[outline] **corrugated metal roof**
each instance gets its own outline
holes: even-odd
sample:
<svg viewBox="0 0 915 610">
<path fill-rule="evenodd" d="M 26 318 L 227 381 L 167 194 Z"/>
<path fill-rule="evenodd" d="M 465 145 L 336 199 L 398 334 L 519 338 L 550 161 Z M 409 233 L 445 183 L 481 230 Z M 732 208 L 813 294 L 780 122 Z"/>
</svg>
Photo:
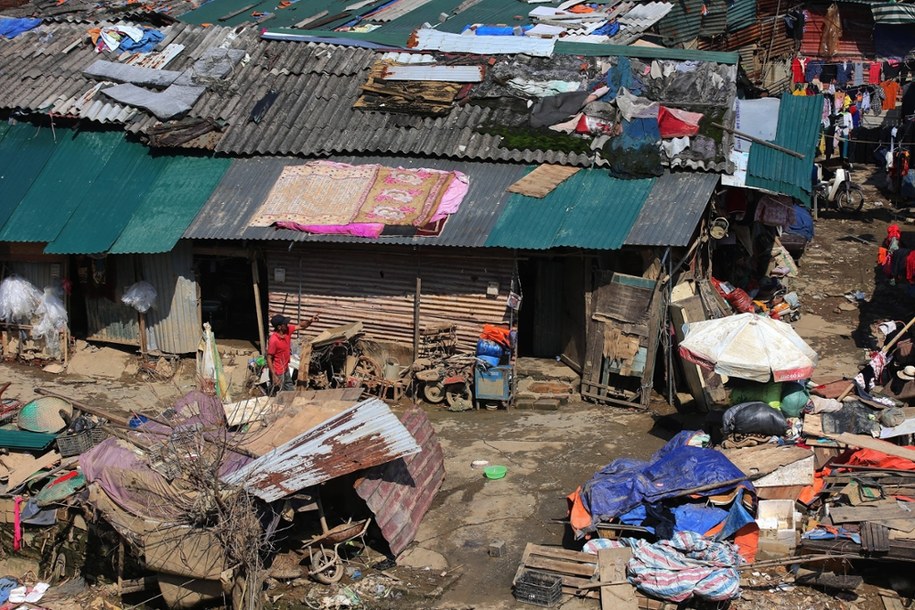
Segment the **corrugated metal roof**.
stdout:
<svg viewBox="0 0 915 610">
<path fill-rule="evenodd" d="M 288 158 L 255 158 L 235 160 L 210 198 L 184 234 L 185 238 L 208 239 L 243 239 L 343 243 L 368 243 L 365 238 L 328 235 L 313 235 L 295 231 L 269 228 L 247 227 L 248 220 L 265 199 L 284 166 L 305 161 Z M 506 189 L 526 172 L 526 166 L 520 165 L 464 162 L 438 159 L 423 159 L 396 157 L 338 157 L 331 159 L 340 162 L 358 164 L 374 163 L 411 168 L 424 167 L 448 171 L 454 170 L 464 172 L 469 177 L 469 190 L 459 210 L 448 219 L 440 235 L 436 237 L 381 237 L 371 243 L 473 247 L 483 246 L 500 212 Z"/>
<path fill-rule="evenodd" d="M 679 172 L 674 174 L 666 173 L 657 179 L 625 241 L 625 245 L 640 246 L 686 246 L 691 238 L 693 231 L 701 218 L 719 181 L 719 175 L 697 172 Z"/>
<path fill-rule="evenodd" d="M 843 2 L 838 4 L 839 14 L 842 26 L 842 35 L 839 40 L 839 53 L 831 59 L 843 59 L 854 60 L 874 57 L 875 51 L 873 35 L 874 21 L 870 6 L 866 5 Z M 807 6 L 803 37 L 800 48 L 801 53 L 808 57 L 815 58 L 820 57 L 820 44 L 828 5 Z"/>
<path fill-rule="evenodd" d="M 0 123 L 0 191 L 3 195 L 0 199 L 0 226 L 7 221 L 18 203 L 26 193 L 36 178 L 40 174 L 56 148 L 51 130 L 36 129 L 34 126 L 26 124 L 12 125 L 8 123 Z"/>
<path fill-rule="evenodd" d="M 681 46 L 690 41 L 696 39 L 699 35 L 702 17 L 703 0 L 682 0 L 675 3 L 671 11 L 656 24 L 665 44 L 671 46 Z"/>
<path fill-rule="evenodd" d="M 4 178 L 4 202 L 8 207 L 8 218 L 0 231 L 0 240 L 16 242 L 49 242 L 47 253 L 92 253 L 110 251 L 117 253 L 153 253 L 170 251 L 213 190 L 229 164 L 229 160 L 200 157 L 179 157 L 154 154 L 144 145 L 126 140 L 123 132 L 99 132 L 38 128 L 30 124 L 19 124 L 9 129 L 0 144 L 0 164 L 4 161 L 4 142 L 16 148 L 17 156 L 0 166 L 17 170 Z"/>
<path fill-rule="evenodd" d="M 51 254 L 88 254 L 105 252 L 112 246 L 142 202 L 144 195 L 168 164 L 167 158 L 151 156 L 145 147 L 122 139 L 90 188 L 79 195 L 79 203 L 55 239 L 46 246 L 45 252 Z"/>
<path fill-rule="evenodd" d="M 165 159 L 166 165 L 159 176 L 151 185 L 148 191 L 143 195 L 139 206 L 109 251 L 112 254 L 169 252 L 175 246 L 185 230 L 206 202 L 230 165 L 230 159 L 202 157 L 170 157 Z"/>
<path fill-rule="evenodd" d="M 757 16 L 757 0 L 734 0 L 728 4 L 727 13 L 727 31 L 732 32 L 751 26 L 756 20 Z"/>
<path fill-rule="evenodd" d="M 486 242 L 486 246 L 522 249 L 546 249 L 560 247 L 571 247 L 600 250 L 614 250 L 622 246 L 655 183 L 655 179 L 622 180 L 611 177 L 606 170 L 586 169 L 576 173 L 543 198 L 538 199 L 512 193 L 504 210 Z"/>
<path fill-rule="evenodd" d="M 897 2 L 878 4 L 871 5 L 872 14 L 875 22 L 882 24 L 908 24 L 915 23 L 915 4 L 908 4 Z"/>
<path fill-rule="evenodd" d="M 401 421 L 422 448 L 421 452 L 370 470 L 363 475 L 355 485 L 355 490 L 375 515 L 375 519 L 394 556 L 399 555 L 413 541 L 421 521 L 431 504 L 444 479 L 444 467 L 443 452 L 430 421 L 422 409 L 412 409 L 403 414 Z"/>
<path fill-rule="evenodd" d="M 53 154 L 46 164 L 41 174 L 29 181 L 29 189 L 21 199 L 13 203 L 15 208 L 0 232 L 0 241 L 19 242 L 49 242 L 55 239 L 74 211 L 79 206 L 82 196 L 90 190 L 117 147 L 125 139 L 122 132 L 76 132 L 65 129 L 56 129 L 57 140 Z M 21 125 L 22 129 L 35 129 L 30 125 Z"/>
<path fill-rule="evenodd" d="M 712 37 L 724 34 L 727 29 L 728 6 L 725 0 L 706 0 L 705 4 L 706 12 L 700 19 L 700 23 L 699 36 L 706 37 Z"/>
<path fill-rule="evenodd" d="M 804 154 L 804 158 L 800 159 L 766 146 L 755 144 L 751 147 L 748 163 L 746 185 L 792 196 L 805 203 L 810 200 L 811 185 L 811 171 L 820 130 L 820 124 L 823 105 L 823 96 L 795 96 L 787 93 L 782 95 L 779 110 L 775 144 Z"/>
<path fill-rule="evenodd" d="M 341 476 L 420 452 L 421 447 L 383 401 L 376 399 L 368 399 L 305 432 L 221 479 L 228 484 L 243 486 L 253 494 L 265 501 L 271 502 L 310 486 Z"/>
</svg>

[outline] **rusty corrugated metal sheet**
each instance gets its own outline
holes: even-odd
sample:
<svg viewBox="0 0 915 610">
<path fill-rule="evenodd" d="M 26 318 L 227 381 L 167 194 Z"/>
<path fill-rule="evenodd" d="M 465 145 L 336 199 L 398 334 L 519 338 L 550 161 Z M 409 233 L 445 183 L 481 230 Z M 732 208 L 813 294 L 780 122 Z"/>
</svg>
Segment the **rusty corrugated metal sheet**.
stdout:
<svg viewBox="0 0 915 610">
<path fill-rule="evenodd" d="M 483 324 L 502 322 L 513 273 L 513 258 L 500 252 L 463 249 L 413 249 L 401 246 L 315 244 L 296 246 L 290 251 L 282 245 L 265 247 L 269 288 L 268 311 L 295 317 L 320 311 L 322 316 L 308 331 L 314 333 L 333 326 L 359 321 L 363 322 L 367 338 L 411 346 L 413 337 L 414 296 L 417 276 L 421 278 L 419 327 L 456 324 L 459 347 L 471 350 L 476 344 Z M 285 268 L 285 282 L 274 282 L 274 268 Z M 497 292 L 492 296 L 486 293 L 492 288 Z"/>
<path fill-rule="evenodd" d="M 327 420 L 234 472 L 224 476 L 223 481 L 232 485 L 241 485 L 264 501 L 271 502 L 310 486 L 344 475 L 418 453 L 421 449 L 414 438 L 384 402 L 378 399 L 368 399 Z"/>
<path fill-rule="evenodd" d="M 355 485 L 356 492 L 365 502 L 375 515 L 375 519 L 394 556 L 399 555 L 413 540 L 421 522 L 443 482 L 445 474 L 443 452 L 429 419 L 422 410 L 415 408 L 406 412 L 400 420 L 420 445 L 421 452 L 370 470 Z"/>
<path fill-rule="evenodd" d="M 847 3 L 839 3 L 839 14 L 842 26 L 842 35 L 839 41 L 839 50 L 837 55 L 830 59 L 837 59 L 857 60 L 874 57 L 875 51 L 873 36 L 874 20 L 870 6 Z M 805 56 L 813 58 L 821 57 L 819 51 L 825 18 L 828 5 L 808 7 L 801 47 L 801 51 Z"/>
</svg>

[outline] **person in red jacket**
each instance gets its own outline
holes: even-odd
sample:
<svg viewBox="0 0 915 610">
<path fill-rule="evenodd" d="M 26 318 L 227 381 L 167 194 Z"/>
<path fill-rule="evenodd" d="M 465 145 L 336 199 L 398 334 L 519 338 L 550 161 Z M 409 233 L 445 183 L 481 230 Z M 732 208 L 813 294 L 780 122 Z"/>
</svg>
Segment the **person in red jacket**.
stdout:
<svg viewBox="0 0 915 610">
<path fill-rule="evenodd" d="M 288 369 L 291 357 L 291 346 L 292 334 L 300 329 L 305 329 L 318 319 L 317 315 L 313 316 L 310 320 L 304 323 L 291 324 L 291 319 L 282 315 L 276 315 L 271 318 L 271 324 L 274 329 L 269 338 L 266 358 L 271 377 L 273 392 L 293 390 L 294 386 L 292 376 Z"/>
</svg>

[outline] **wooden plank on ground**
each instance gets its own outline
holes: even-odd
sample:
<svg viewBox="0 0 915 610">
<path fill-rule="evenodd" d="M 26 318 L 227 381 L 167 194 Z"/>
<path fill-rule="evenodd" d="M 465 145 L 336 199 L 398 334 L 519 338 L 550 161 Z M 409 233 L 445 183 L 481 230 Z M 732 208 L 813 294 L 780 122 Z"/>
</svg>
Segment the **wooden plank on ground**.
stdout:
<svg viewBox="0 0 915 610">
<path fill-rule="evenodd" d="M 531 555 L 525 562 L 526 567 L 538 570 L 547 571 L 559 574 L 587 577 L 591 577 L 595 571 L 595 565 L 575 562 L 552 559 Z"/>
<path fill-rule="evenodd" d="M 623 582 L 624 584 L 604 586 L 600 588 L 601 610 L 638 610 L 638 603 L 634 588 L 626 582 L 626 566 L 632 554 L 630 548 L 599 549 L 598 558 L 600 582 Z"/>
<path fill-rule="evenodd" d="M 557 165 L 543 164 L 508 187 L 507 191 L 537 198 L 543 198 L 564 181 L 579 171 L 580 168 Z"/>
<path fill-rule="evenodd" d="M 907 511 L 897 506 L 869 507 L 865 505 L 855 507 L 851 506 L 836 506 L 830 508 L 829 514 L 834 524 L 839 524 L 844 523 L 899 519 L 907 519 L 912 520 L 915 524 L 915 513 Z"/>
<path fill-rule="evenodd" d="M 865 435 L 848 433 L 843 433 L 839 434 L 823 434 L 827 438 L 848 445 L 856 447 L 876 450 L 886 454 L 915 462 L 915 450 L 903 447 Z"/>
</svg>

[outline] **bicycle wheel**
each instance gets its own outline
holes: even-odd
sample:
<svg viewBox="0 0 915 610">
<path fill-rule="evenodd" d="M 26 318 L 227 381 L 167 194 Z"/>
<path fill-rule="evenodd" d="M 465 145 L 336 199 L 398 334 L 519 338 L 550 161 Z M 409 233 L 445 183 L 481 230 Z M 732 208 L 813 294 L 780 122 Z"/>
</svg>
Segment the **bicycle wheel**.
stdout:
<svg viewBox="0 0 915 610">
<path fill-rule="evenodd" d="M 839 191 L 836 197 L 837 206 L 840 210 L 848 212 L 858 212 L 863 208 L 864 202 L 864 195 L 863 191 L 859 185 L 852 183 L 846 183 Z"/>
</svg>

